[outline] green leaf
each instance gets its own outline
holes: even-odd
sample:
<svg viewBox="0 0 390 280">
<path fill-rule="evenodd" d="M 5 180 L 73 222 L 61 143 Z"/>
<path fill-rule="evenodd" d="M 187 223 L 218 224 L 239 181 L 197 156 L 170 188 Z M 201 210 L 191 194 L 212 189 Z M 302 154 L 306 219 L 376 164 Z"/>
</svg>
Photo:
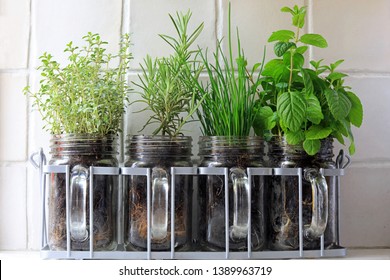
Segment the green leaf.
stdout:
<svg viewBox="0 0 390 280">
<path fill-rule="evenodd" d="M 301 36 L 300 40 L 302 43 L 318 47 L 322 48 L 326 48 L 328 46 L 327 42 L 321 35 L 317 34 L 305 34 Z"/>
<path fill-rule="evenodd" d="M 286 130 L 285 135 L 287 142 L 291 145 L 297 145 L 302 143 L 305 139 L 305 135 L 303 131 L 301 130 L 299 130 L 295 132 L 287 131 Z"/>
<path fill-rule="evenodd" d="M 348 134 L 347 136 L 350 142 L 349 151 L 350 155 L 352 155 L 354 154 L 356 149 L 354 141 L 354 137 L 352 131 L 350 123 L 346 121 L 341 121 L 342 124 L 346 130 L 347 130 Z"/>
<path fill-rule="evenodd" d="M 304 54 L 308 49 L 308 47 L 306 46 L 301 46 L 297 48 L 296 51 L 297 53 Z"/>
<path fill-rule="evenodd" d="M 343 73 L 337 72 L 332 72 L 334 73 L 330 73 L 327 78 L 330 80 L 334 81 L 337 80 L 341 79 L 348 76 L 348 75 Z"/>
<path fill-rule="evenodd" d="M 359 127 L 361 126 L 363 119 L 363 108 L 362 104 L 360 100 L 355 94 L 351 92 L 346 92 L 347 96 L 351 102 L 351 108 L 348 117 L 350 121 L 354 126 Z"/>
<path fill-rule="evenodd" d="M 332 72 L 343 62 L 345 61 L 343 60 L 339 60 L 334 63 L 330 64 L 330 68 Z"/>
<path fill-rule="evenodd" d="M 292 22 L 294 26 L 301 28 L 303 28 L 303 27 L 305 23 L 305 16 L 306 12 L 304 11 L 303 13 L 299 13 L 294 15 L 293 16 Z"/>
<path fill-rule="evenodd" d="M 332 129 L 328 127 L 323 127 L 319 125 L 313 125 L 305 132 L 305 136 L 307 140 L 312 140 L 323 139 L 327 137 L 332 133 Z"/>
<path fill-rule="evenodd" d="M 299 130 L 305 118 L 306 112 L 306 106 L 304 98 L 300 92 L 284 92 L 278 97 L 277 102 L 277 112 L 281 119 L 290 130 L 294 132 Z"/>
<path fill-rule="evenodd" d="M 296 69 L 300 69 L 304 64 L 304 58 L 302 54 L 298 53 L 294 53 L 293 60 L 293 68 Z M 291 64 L 291 54 L 290 52 L 286 52 L 283 56 L 283 60 L 284 64 L 290 66 Z"/>
<path fill-rule="evenodd" d="M 309 72 L 305 69 L 302 68 L 301 71 L 301 75 L 302 73 L 303 80 L 305 87 L 306 94 L 308 94 L 310 95 L 314 93 L 314 89 L 313 85 Z"/>
<path fill-rule="evenodd" d="M 317 97 L 313 94 L 306 94 L 305 97 L 307 105 L 307 119 L 313 123 L 314 124 L 319 124 L 324 117 L 324 114 L 323 116 L 321 105 Z"/>
<path fill-rule="evenodd" d="M 274 113 L 270 107 L 268 106 L 263 106 L 265 107 L 260 107 L 256 109 L 256 113 L 255 118 L 253 123 L 253 127 L 256 134 L 262 136 L 265 130 L 270 130 L 276 125 L 276 121 L 274 119 Z"/>
<path fill-rule="evenodd" d="M 280 30 L 272 33 L 268 40 L 268 42 L 272 42 L 277 41 L 287 42 L 295 37 L 295 33 L 293 31 L 287 30 Z"/>
<path fill-rule="evenodd" d="M 333 131 L 332 134 L 332 136 L 338 140 L 341 144 L 345 145 L 345 142 L 343 136 L 340 132 L 336 131 Z"/>
<path fill-rule="evenodd" d="M 274 46 L 274 50 L 275 54 L 279 57 L 283 56 L 286 52 L 288 50 L 293 46 L 295 46 L 295 44 L 291 42 L 277 42 Z"/>
<path fill-rule="evenodd" d="M 287 7 L 284 7 L 280 10 L 283 12 L 288 12 L 292 14 L 294 14 L 294 12 L 291 8 Z"/>
<path fill-rule="evenodd" d="M 356 150 L 356 147 L 354 142 L 351 142 L 350 146 L 349 147 L 349 151 L 350 155 L 351 155 L 355 154 Z"/>
<path fill-rule="evenodd" d="M 303 143 L 303 147 L 307 154 L 312 155 L 314 155 L 320 150 L 321 144 L 320 140 L 310 140 L 306 139 Z"/>
<path fill-rule="evenodd" d="M 341 92 L 337 92 L 337 91 L 331 89 L 327 89 L 325 92 L 326 99 L 330 110 L 333 116 L 338 120 L 342 120 L 346 117 L 347 117 L 350 111 L 351 107 L 351 102 L 346 95 Z"/>
<path fill-rule="evenodd" d="M 285 66 L 282 60 L 280 59 L 274 59 L 270 61 L 264 66 L 264 69 L 262 73 L 263 76 L 269 76 L 273 78 L 274 78 L 275 81 L 278 81 L 282 75 L 285 68 Z"/>
</svg>

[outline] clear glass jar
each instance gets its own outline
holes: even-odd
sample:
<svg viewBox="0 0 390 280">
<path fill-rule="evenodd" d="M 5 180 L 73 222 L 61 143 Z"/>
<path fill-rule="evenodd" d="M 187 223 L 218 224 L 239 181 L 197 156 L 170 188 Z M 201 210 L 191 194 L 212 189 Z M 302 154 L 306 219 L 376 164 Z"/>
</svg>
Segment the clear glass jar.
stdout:
<svg viewBox="0 0 390 280">
<path fill-rule="evenodd" d="M 89 187 L 89 166 L 112 167 L 117 167 L 117 138 L 112 135 L 104 136 L 85 134 L 64 134 L 53 136 L 51 140 L 51 159 L 48 165 L 69 165 L 70 170 L 69 203 L 71 250 L 90 250 L 90 207 L 89 198 L 90 194 Z M 95 175 L 93 183 L 93 232 L 94 250 L 115 250 L 117 243 L 117 235 L 116 237 L 118 176 Z M 66 203 L 66 174 L 51 173 L 48 188 L 48 243 L 51 250 L 67 250 Z"/>
<path fill-rule="evenodd" d="M 339 244 L 339 215 L 338 194 L 337 181 L 336 177 L 328 176 L 326 180 L 328 187 L 328 217 L 327 226 L 324 235 L 324 244 L 325 248 L 330 249 L 334 249 L 341 248 Z M 321 148 L 319 152 L 315 155 L 313 163 L 317 168 L 330 169 L 336 169 L 336 164 L 332 157 L 334 157 L 333 150 L 333 138 L 329 137 L 321 141 Z"/>
<path fill-rule="evenodd" d="M 248 227 L 251 227 L 251 236 L 252 250 L 260 250 L 264 247 L 265 239 L 264 192 L 264 181 L 262 177 L 258 176 L 254 176 L 252 180 L 251 193 L 251 199 L 249 203 L 249 190 L 248 177 L 246 168 L 251 167 L 263 167 L 263 159 L 264 147 L 262 138 L 258 137 L 235 137 L 213 136 L 202 136 L 199 141 L 199 145 L 200 167 L 225 167 L 229 168 L 229 181 L 228 185 L 229 209 L 229 250 L 234 251 L 247 250 L 248 246 Z M 226 250 L 226 242 L 225 235 L 226 231 L 225 222 L 225 197 L 224 176 L 218 175 L 203 175 L 199 177 L 199 184 L 198 188 L 199 196 L 199 215 L 198 219 L 200 237 L 202 249 L 218 251 Z M 248 206 L 250 202 L 251 208 L 251 223 L 249 224 Z"/>
<path fill-rule="evenodd" d="M 324 232 L 327 225 L 328 213 L 328 187 L 324 177 L 319 172 L 319 168 L 318 164 L 314 162 L 314 157 L 307 154 L 301 145 L 289 145 L 284 138 L 278 137 L 274 137 L 269 143 L 269 166 L 276 168 L 302 168 L 302 209 L 303 235 L 303 249 L 319 249 L 320 243 L 320 237 Z M 268 209 L 270 224 L 269 235 L 269 245 L 272 250 L 295 250 L 299 248 L 299 180 L 298 176 L 275 175 L 270 178 L 267 185 L 267 190 L 269 197 L 269 211 Z M 318 154 L 317 158 L 326 157 L 327 149 L 321 149 Z"/>
<path fill-rule="evenodd" d="M 171 249 L 171 224 L 170 220 L 171 214 L 171 167 L 193 167 L 191 159 L 192 151 L 192 137 L 180 136 L 173 138 L 166 136 L 129 136 L 127 142 L 127 152 L 128 158 L 125 163 L 125 167 L 151 168 L 151 209 L 149 209 L 151 218 L 151 250 L 162 251 Z M 133 176 L 125 176 L 125 185 L 124 236 L 126 250 L 147 250 L 147 180 L 146 176 Z M 192 203 L 192 176 L 188 175 L 175 176 L 175 247 L 177 251 L 189 249 L 191 243 Z"/>
</svg>

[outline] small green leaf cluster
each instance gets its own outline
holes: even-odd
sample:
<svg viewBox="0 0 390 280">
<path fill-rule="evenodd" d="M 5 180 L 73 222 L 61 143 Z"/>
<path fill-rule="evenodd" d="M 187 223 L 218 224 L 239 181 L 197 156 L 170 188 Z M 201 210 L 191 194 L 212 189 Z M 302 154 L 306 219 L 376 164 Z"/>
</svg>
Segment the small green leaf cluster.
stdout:
<svg viewBox="0 0 390 280">
<path fill-rule="evenodd" d="M 33 104 L 40 112 L 45 123 L 44 127 L 53 134 L 72 133 L 83 133 L 103 135 L 119 133 L 120 125 L 127 102 L 129 89 L 125 77 L 132 56 L 129 51 L 130 45 L 130 36 L 126 34 L 122 36 L 119 53 L 115 55 L 106 53 L 105 46 L 108 42 L 103 41 L 99 34 L 93 34 L 89 32 L 83 39 L 87 45 L 81 47 L 75 46 L 70 41 L 66 46 L 64 52 L 68 54 L 69 64 L 63 67 L 55 60 L 51 54 L 45 52 L 40 58 L 41 64 L 38 68 L 41 72 L 40 90 L 34 94 L 27 85 L 23 92 L 33 98 Z M 120 60 L 116 68 L 110 68 L 110 63 L 114 60 Z"/>
<path fill-rule="evenodd" d="M 200 110 L 198 110 L 198 117 L 201 123 L 201 129 L 203 134 L 209 136 L 249 136 L 255 116 L 255 100 L 257 96 L 257 90 L 259 83 L 260 74 L 255 74 L 262 64 L 261 63 L 255 64 L 250 73 L 247 69 L 247 61 L 241 46 L 239 34 L 237 28 L 237 46 L 238 52 L 237 57 L 233 60 L 233 53 L 231 29 L 231 10 L 229 4 L 228 28 L 228 55 L 225 55 L 222 49 L 222 41 L 218 41 L 216 51 L 213 55 L 215 63 L 211 63 L 208 59 L 207 54 L 201 53 L 202 59 L 208 74 L 209 81 L 205 84 L 198 82 L 197 86 L 199 90 L 198 99 L 203 101 Z"/>
<path fill-rule="evenodd" d="M 340 60 L 330 65 L 322 65 L 322 61 L 310 61 L 311 68 L 305 68 L 305 54 L 309 46 L 324 48 L 328 46 L 327 41 L 320 34 L 300 34 L 305 22 L 306 8 L 296 6 L 292 8 L 285 7 L 280 11 L 290 13 L 292 17 L 292 25 L 296 28 L 295 32 L 288 30 L 280 30 L 272 33 L 267 42 L 275 42 L 274 51 L 277 58 L 270 60 L 264 67 L 262 74 L 261 83 L 263 89 L 256 106 L 257 113 L 254 124 L 254 129 L 257 134 L 269 136 L 274 135 L 285 136 L 288 143 L 293 145 L 302 144 L 306 152 L 310 155 L 316 154 L 320 148 L 320 140 L 329 137 L 335 137 L 340 143 L 345 144 L 344 138 L 348 138 L 350 142 L 349 150 L 351 155 L 356 151 L 351 126 L 361 127 L 363 117 L 363 109 L 359 98 L 352 92 L 350 87 L 344 85 L 346 74 L 337 71 L 337 67 L 344 61 Z"/>
<path fill-rule="evenodd" d="M 142 73 L 139 77 L 140 83 L 135 84 L 143 90 L 140 93 L 142 99 L 135 101 L 145 103 L 147 106 L 142 111 L 149 110 L 153 112 L 151 116 L 146 123 L 144 128 L 151 124 L 158 124 L 158 127 L 154 130 L 153 135 L 161 134 L 173 137 L 177 136 L 182 133 L 183 126 L 191 120 L 192 116 L 198 108 L 200 103 L 196 100 L 196 87 L 194 84 L 198 78 L 202 70 L 202 64 L 196 59 L 199 53 L 198 49 L 192 51 L 191 46 L 201 33 L 203 29 L 203 23 L 198 26 L 191 34 L 188 34 L 188 26 L 191 16 L 191 12 L 189 11 L 185 14 L 177 13 L 175 18 L 171 15 L 169 15 L 177 34 L 177 38 L 166 35 L 158 35 L 173 48 L 174 52 L 171 56 L 153 59 L 148 55 L 144 60 L 144 64 L 141 65 Z"/>
</svg>

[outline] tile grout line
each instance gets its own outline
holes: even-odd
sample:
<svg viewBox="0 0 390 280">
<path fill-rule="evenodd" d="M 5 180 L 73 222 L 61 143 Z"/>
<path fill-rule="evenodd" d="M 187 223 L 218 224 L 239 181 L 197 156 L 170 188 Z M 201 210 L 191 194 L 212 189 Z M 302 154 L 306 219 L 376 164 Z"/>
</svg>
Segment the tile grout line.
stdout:
<svg viewBox="0 0 390 280">
<path fill-rule="evenodd" d="M 130 0 L 122 0 L 121 26 L 120 29 L 121 34 L 130 33 L 130 8 L 131 4 Z M 125 149 L 124 145 L 125 141 L 124 140 L 126 133 L 125 128 L 127 124 L 127 115 L 125 112 L 122 116 L 121 131 L 122 131 L 119 135 L 119 154 L 120 162 L 124 162 L 124 155 Z M 129 73 L 126 73 L 126 79 L 128 83 L 129 81 Z"/>
<path fill-rule="evenodd" d="M 30 224 L 29 220 L 30 220 L 28 208 L 29 208 L 28 177 L 28 170 L 27 166 L 28 162 L 28 153 L 30 149 L 29 145 L 30 143 L 30 137 L 29 133 L 30 125 L 30 98 L 26 96 L 26 123 L 25 152 L 26 159 L 25 168 L 25 201 L 26 209 L 25 207 L 26 229 L 26 249 L 30 249 L 30 240 L 29 236 Z M 32 26 L 33 22 L 32 20 L 33 14 L 33 10 L 32 8 L 34 0 L 29 0 L 29 34 L 27 56 L 27 74 L 26 72 L 27 80 L 26 78 L 27 85 L 30 85 L 31 77 L 31 64 L 32 66 L 31 60 L 32 54 L 31 56 L 32 34 Z"/>
<path fill-rule="evenodd" d="M 307 6 L 307 27 L 307 33 L 314 33 L 313 14 L 313 4 L 312 0 L 305 0 L 305 6 Z M 309 46 L 309 61 L 313 60 L 314 57 L 313 52 L 313 47 L 311 46 Z"/>
</svg>

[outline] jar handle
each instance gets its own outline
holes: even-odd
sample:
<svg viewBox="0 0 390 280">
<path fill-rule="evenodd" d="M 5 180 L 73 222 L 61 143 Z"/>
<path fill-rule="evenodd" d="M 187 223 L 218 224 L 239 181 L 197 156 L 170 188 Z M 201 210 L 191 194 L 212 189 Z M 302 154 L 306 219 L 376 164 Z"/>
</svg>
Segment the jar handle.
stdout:
<svg viewBox="0 0 390 280">
<path fill-rule="evenodd" d="M 305 237 L 310 239 L 314 239 L 319 237 L 323 234 L 325 230 L 327 225 L 328 215 L 328 188 L 326 180 L 324 176 L 319 172 L 316 169 L 310 168 L 304 170 L 304 175 L 305 179 L 311 183 L 312 191 L 312 217 L 310 225 L 305 225 L 304 232 Z"/>
<path fill-rule="evenodd" d="M 248 232 L 249 220 L 248 212 L 249 206 L 249 183 L 248 178 L 244 169 L 240 168 L 231 168 L 230 172 L 230 176 L 233 183 L 233 225 L 230 231 L 230 237 L 233 239 L 238 239 L 247 237 Z"/>
<path fill-rule="evenodd" d="M 87 221 L 87 200 L 88 180 L 89 174 L 88 169 L 80 165 L 77 165 L 72 168 L 70 182 L 70 233 L 72 240 L 81 242 L 86 240 L 88 238 Z"/>
<path fill-rule="evenodd" d="M 169 190 L 168 175 L 166 170 L 162 168 L 156 167 L 152 169 L 152 193 L 151 226 L 151 238 L 154 240 L 161 240 L 167 237 L 168 221 L 168 196 Z"/>
</svg>

